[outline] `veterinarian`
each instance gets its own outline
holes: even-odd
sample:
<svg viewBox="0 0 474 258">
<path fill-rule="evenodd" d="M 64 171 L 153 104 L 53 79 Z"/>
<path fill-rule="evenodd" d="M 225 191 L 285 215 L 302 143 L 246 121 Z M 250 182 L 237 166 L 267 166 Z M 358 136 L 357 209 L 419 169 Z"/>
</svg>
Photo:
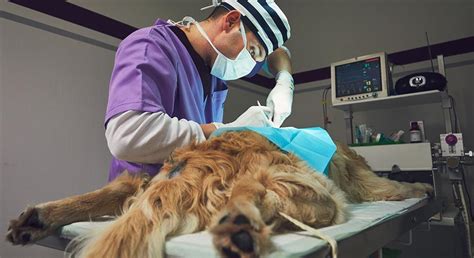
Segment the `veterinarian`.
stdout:
<svg viewBox="0 0 474 258">
<path fill-rule="evenodd" d="M 117 51 L 109 88 L 109 97 L 105 120 L 107 142 L 113 158 L 109 173 L 109 182 L 126 170 L 130 173 L 146 172 L 153 176 L 159 171 L 162 163 L 175 148 L 187 145 L 194 141 L 202 142 L 215 130 L 220 127 L 257 126 L 266 127 L 270 126 L 279 127 L 290 114 L 294 89 L 289 52 L 282 44 L 290 37 L 290 28 L 287 18 L 273 0 L 224 0 L 220 3 L 214 0 L 212 6 L 214 10 L 206 20 L 199 22 L 190 17 L 186 17 L 180 22 L 176 23 L 159 19 L 153 26 L 137 30 L 121 42 Z M 222 124 L 223 114 L 223 106 L 227 93 L 226 81 L 252 75 L 259 71 L 263 65 L 276 77 L 276 85 L 268 96 L 266 106 L 252 106 L 233 122 L 228 124 Z"/>
</svg>

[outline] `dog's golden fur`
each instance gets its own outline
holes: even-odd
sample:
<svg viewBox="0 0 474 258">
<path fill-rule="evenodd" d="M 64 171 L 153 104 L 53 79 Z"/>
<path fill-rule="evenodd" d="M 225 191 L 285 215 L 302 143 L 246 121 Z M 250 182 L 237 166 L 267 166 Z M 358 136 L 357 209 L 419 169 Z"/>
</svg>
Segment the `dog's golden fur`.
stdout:
<svg viewBox="0 0 474 258">
<path fill-rule="evenodd" d="M 347 219 L 346 204 L 350 202 L 385 200 L 400 200 L 412 197 L 420 197 L 433 190 L 430 185 L 401 183 L 376 176 L 370 169 L 364 159 L 342 144 L 337 144 L 337 150 L 329 166 L 329 178 L 311 169 L 305 163 L 292 154 L 283 152 L 263 137 L 253 132 L 229 132 L 204 142 L 175 150 L 158 175 L 151 179 L 147 175 L 131 176 L 126 172 L 103 188 L 93 192 L 31 207 L 10 223 L 7 240 L 15 244 L 28 244 L 53 233 L 58 227 L 77 221 L 85 221 L 107 215 L 119 215 L 115 221 L 88 237 L 77 251 L 76 257 L 162 257 L 165 239 L 169 236 L 190 233 L 207 229 L 213 234 L 215 247 L 223 257 L 254 257 L 270 252 L 273 248 L 269 237 L 272 233 L 294 230 L 293 226 L 277 213 L 283 212 L 313 227 L 321 227 L 341 223 Z"/>
</svg>

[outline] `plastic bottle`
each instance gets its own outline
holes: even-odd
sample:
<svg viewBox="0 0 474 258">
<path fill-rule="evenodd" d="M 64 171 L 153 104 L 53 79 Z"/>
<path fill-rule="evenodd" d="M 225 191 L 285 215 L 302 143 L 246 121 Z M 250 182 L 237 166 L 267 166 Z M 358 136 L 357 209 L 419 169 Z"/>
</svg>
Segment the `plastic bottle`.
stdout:
<svg viewBox="0 0 474 258">
<path fill-rule="evenodd" d="M 411 127 L 409 133 L 410 131 L 410 142 L 413 143 L 419 143 L 422 141 L 421 132 L 420 128 L 417 122 L 411 122 Z"/>
</svg>

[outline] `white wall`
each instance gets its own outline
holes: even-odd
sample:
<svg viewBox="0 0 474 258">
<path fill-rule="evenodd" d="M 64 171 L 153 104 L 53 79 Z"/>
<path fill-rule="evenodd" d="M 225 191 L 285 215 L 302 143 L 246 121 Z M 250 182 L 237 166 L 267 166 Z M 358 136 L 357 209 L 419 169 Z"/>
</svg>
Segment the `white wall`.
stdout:
<svg viewBox="0 0 474 258">
<path fill-rule="evenodd" d="M 292 49 L 295 71 L 304 71 L 329 66 L 331 62 L 339 61 L 356 56 L 383 51 L 390 53 L 425 45 L 425 30 L 429 33 L 432 44 L 474 35 L 474 2 L 469 0 L 452 0 L 448 1 L 434 0 L 415 1 L 409 0 L 393 1 L 389 0 L 381 1 L 368 0 L 362 1 L 312 1 L 300 0 L 298 5 L 285 1 L 279 2 L 289 17 L 292 27 L 292 37 L 287 45 Z M 473 109 L 471 100 L 474 96 L 473 77 L 473 54 L 446 58 L 448 80 L 450 92 L 456 99 L 459 116 L 465 135 L 466 144 L 474 149 L 474 136 L 470 116 Z M 443 122 L 438 105 L 429 105 L 383 111 L 376 111 L 355 114 L 355 123 L 368 122 L 386 133 L 400 129 L 407 130 L 409 119 L 427 119 L 428 135 L 434 141 L 443 128 Z M 327 81 L 297 85 L 296 90 L 310 90 L 295 95 L 294 113 L 286 125 L 308 126 L 321 125 L 322 121 L 320 98 L 321 90 L 310 91 L 331 83 Z M 341 111 L 329 109 L 330 115 L 334 124 L 329 128 L 338 140 L 345 140 L 343 116 Z M 429 63 L 425 62 L 420 64 L 410 65 L 395 68 L 396 73 L 429 67 Z M 472 64 L 449 68 L 449 65 L 458 64 L 464 61 Z"/>
<path fill-rule="evenodd" d="M 7 11 L 9 19 L 0 19 L 2 30 L 0 41 L 2 51 L 0 59 L 1 68 L 0 95 L 1 198 L 0 236 L 5 234 L 8 220 L 16 217 L 26 206 L 92 190 L 102 186 L 106 181 L 110 157 L 104 139 L 103 119 L 106 106 L 108 84 L 114 56 L 114 51 L 80 41 L 81 37 L 89 37 L 102 42 L 115 45 L 117 40 L 96 33 L 8 3 L 2 3 L 2 10 Z M 0 257 L 63 257 L 62 252 L 38 246 L 24 247 L 13 247 L 2 240 L 0 244 Z M 75 39 L 44 30 L 45 25 L 75 33 Z M 20 18 L 30 19 L 34 25 L 25 25 Z"/>
<path fill-rule="evenodd" d="M 429 33 L 431 44 L 464 37 L 472 36 L 473 24 L 473 2 L 469 0 L 361 0 L 357 1 L 337 0 L 308 0 L 286 1 L 277 1 L 285 11 L 292 25 L 292 37 L 287 44 L 293 51 L 296 71 L 304 71 L 321 67 L 325 67 L 332 62 L 343 60 L 349 57 L 358 56 L 379 51 L 393 52 L 426 45 L 425 31 Z"/>
<path fill-rule="evenodd" d="M 3 116 L 4 112 L 3 107 L 4 100 L 3 99 L 4 94 L 3 93 L 3 63 L 4 62 L 0 61 L 0 225 L 4 224 L 3 211 L 5 209 L 4 204 L 3 195 L 4 197 L 3 190 L 3 169 L 4 165 L 3 156 L 3 125 L 2 127 L 3 120 Z M 4 38 L 3 28 L 4 26 L 4 21 L 0 18 L 0 60 L 3 60 L 3 55 L 4 51 L 2 38 Z M 0 230 L 3 230 L 3 226 L 1 226 L 0 226 Z M 0 244 L 0 250 L 2 247 Z M 0 253 L 1 256 L 1 250 Z"/>
</svg>

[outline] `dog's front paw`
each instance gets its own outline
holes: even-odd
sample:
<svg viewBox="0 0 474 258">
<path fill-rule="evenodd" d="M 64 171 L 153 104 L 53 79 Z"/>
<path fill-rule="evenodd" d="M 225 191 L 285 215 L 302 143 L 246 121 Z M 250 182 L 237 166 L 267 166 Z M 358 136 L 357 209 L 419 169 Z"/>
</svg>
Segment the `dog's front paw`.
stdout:
<svg viewBox="0 0 474 258">
<path fill-rule="evenodd" d="M 229 208 L 225 210 L 215 226 L 214 226 L 209 230 L 213 235 L 213 241 L 216 248 L 223 257 L 236 258 L 240 257 L 243 258 L 258 257 L 267 253 L 273 248 L 270 240 L 271 228 L 264 223 L 256 207 L 249 205 L 244 205 L 242 206 Z"/>
<path fill-rule="evenodd" d="M 425 192 L 430 198 L 434 197 L 434 191 L 433 187 L 429 184 L 423 184 L 423 185 L 425 188 Z"/>
<path fill-rule="evenodd" d="M 428 195 L 428 197 L 433 197 L 434 193 L 433 187 L 431 185 L 424 183 L 416 183 L 412 184 L 413 187 L 411 192 L 409 192 L 409 196 L 406 197 L 410 198 L 414 198 L 412 197 L 420 198 L 425 197 L 423 196 Z"/>
<path fill-rule="evenodd" d="M 35 207 L 28 207 L 25 211 L 21 213 L 17 219 L 11 220 L 8 229 L 6 236 L 6 240 L 10 242 L 15 245 L 24 245 L 33 243 L 38 240 L 45 237 L 53 232 L 53 229 L 42 219 L 40 214 L 41 210 Z"/>
</svg>

